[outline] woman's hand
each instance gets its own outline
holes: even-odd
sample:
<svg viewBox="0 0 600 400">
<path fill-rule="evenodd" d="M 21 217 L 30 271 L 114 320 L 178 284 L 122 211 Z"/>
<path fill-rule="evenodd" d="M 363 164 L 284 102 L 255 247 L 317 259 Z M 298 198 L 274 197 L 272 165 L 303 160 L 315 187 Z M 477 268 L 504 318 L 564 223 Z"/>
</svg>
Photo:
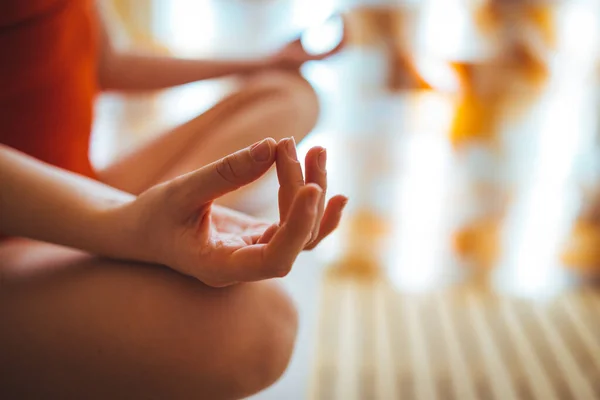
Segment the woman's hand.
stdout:
<svg viewBox="0 0 600 400">
<path fill-rule="evenodd" d="M 347 42 L 347 31 L 344 23 L 344 28 L 340 42 L 336 47 L 329 51 L 319 54 L 309 54 L 302 45 L 301 38 L 298 38 L 284 45 L 278 52 L 273 55 L 269 61 L 269 65 L 276 67 L 274 68 L 291 69 L 299 69 L 305 62 L 312 61 L 317 61 L 325 59 L 340 52 L 345 46 Z"/>
<path fill-rule="evenodd" d="M 306 159 L 306 183 L 297 159 L 293 139 L 284 139 L 277 145 L 273 139 L 267 139 L 248 148 L 239 151 L 203 168 L 151 188 L 120 210 L 120 214 L 137 239 L 136 245 L 148 252 L 152 261 L 164 264 L 180 272 L 197 278 L 208 285 L 218 287 L 245 282 L 284 276 L 289 272 L 298 254 L 303 250 L 313 248 L 337 227 L 347 198 L 335 195 L 324 208 L 326 184 L 325 149 L 317 147 L 310 150 Z M 280 187 L 279 193 L 280 223 L 273 224 L 212 204 L 215 199 L 254 181 L 267 172 L 276 160 Z"/>
</svg>

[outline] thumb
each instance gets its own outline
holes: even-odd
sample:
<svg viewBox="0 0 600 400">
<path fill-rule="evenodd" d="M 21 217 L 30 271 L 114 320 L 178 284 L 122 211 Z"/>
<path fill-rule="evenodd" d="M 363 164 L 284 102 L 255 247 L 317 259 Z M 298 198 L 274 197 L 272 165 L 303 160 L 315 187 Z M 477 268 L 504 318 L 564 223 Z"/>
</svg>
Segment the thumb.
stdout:
<svg viewBox="0 0 600 400">
<path fill-rule="evenodd" d="M 190 205 L 195 206 L 209 202 L 250 183 L 256 180 L 266 173 L 275 161 L 276 141 L 270 137 L 227 156 L 202 168 L 183 176 L 178 184 L 186 199 L 190 201 Z"/>
</svg>

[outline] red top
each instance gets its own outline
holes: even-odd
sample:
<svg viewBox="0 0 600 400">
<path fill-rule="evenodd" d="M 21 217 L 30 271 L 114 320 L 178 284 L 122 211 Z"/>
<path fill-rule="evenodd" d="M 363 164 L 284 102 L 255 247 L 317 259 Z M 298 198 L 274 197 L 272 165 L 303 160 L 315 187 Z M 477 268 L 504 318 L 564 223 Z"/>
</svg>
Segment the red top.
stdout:
<svg viewBox="0 0 600 400">
<path fill-rule="evenodd" d="M 0 142 L 46 162 L 91 177 L 95 176 L 88 157 L 94 98 L 97 88 L 96 63 L 98 45 L 96 23 L 93 2 L 86 0 L 1 0 L 0 5 L 0 106 Z"/>
</svg>

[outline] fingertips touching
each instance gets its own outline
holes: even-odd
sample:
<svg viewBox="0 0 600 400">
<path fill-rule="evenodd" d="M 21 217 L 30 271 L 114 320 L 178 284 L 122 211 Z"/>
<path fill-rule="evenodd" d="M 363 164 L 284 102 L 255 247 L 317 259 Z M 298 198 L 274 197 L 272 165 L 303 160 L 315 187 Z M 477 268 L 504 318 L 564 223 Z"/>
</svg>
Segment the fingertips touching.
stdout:
<svg viewBox="0 0 600 400">
<path fill-rule="evenodd" d="M 258 179 L 268 171 L 275 160 L 276 146 L 274 139 L 267 138 L 251 146 L 233 153 L 199 169 L 182 176 L 176 180 L 177 190 L 182 193 L 182 197 L 188 205 L 194 207 L 200 204 L 214 200 L 223 195 L 238 189 Z"/>
<path fill-rule="evenodd" d="M 258 163 L 263 163 L 268 162 L 272 159 L 273 150 L 272 148 L 274 141 L 272 138 L 268 138 L 254 144 L 249 147 L 250 156 L 254 161 Z"/>
</svg>

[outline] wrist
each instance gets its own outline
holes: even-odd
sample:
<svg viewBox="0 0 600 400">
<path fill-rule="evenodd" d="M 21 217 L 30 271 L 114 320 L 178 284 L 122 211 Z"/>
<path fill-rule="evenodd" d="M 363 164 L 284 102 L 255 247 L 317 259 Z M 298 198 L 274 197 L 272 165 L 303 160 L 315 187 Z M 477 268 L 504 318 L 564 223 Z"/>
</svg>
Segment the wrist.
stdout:
<svg viewBox="0 0 600 400">
<path fill-rule="evenodd" d="M 140 225 L 140 219 L 136 216 L 135 197 L 124 197 L 110 202 L 98 212 L 96 216 L 98 231 L 102 236 L 98 241 L 102 246 L 100 254 L 114 258 L 127 260 L 149 262 L 155 262 L 154 258 L 150 251 L 151 246 L 144 246 L 143 230 Z"/>
<path fill-rule="evenodd" d="M 276 55 L 271 55 L 262 59 L 259 63 L 259 65 L 258 69 L 264 70 L 268 70 L 279 69 L 281 66 L 281 58 Z"/>
</svg>

